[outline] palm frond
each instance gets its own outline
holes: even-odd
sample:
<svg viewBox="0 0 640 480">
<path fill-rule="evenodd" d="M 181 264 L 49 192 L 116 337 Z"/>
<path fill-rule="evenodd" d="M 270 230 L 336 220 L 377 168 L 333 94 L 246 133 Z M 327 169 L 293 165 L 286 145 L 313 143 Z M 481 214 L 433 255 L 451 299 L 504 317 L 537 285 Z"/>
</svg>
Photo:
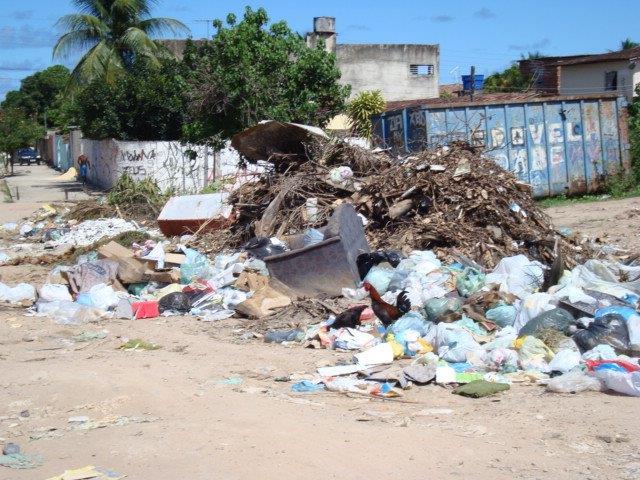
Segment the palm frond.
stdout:
<svg viewBox="0 0 640 480">
<path fill-rule="evenodd" d="M 71 77 L 72 83 L 77 86 L 90 81 L 98 77 L 104 77 L 108 82 L 110 76 L 112 81 L 116 71 L 122 71 L 124 66 L 116 51 L 112 48 L 103 40 L 90 49 L 80 60 L 72 72 Z"/>
<path fill-rule="evenodd" d="M 107 18 L 109 10 L 107 5 L 109 1 L 101 0 L 73 0 L 73 4 L 79 11 L 84 13 L 93 15 L 99 18 Z"/>
<path fill-rule="evenodd" d="M 61 36 L 54 47 L 52 55 L 54 59 L 65 58 L 74 51 L 82 51 L 89 47 L 93 47 L 100 39 L 92 30 L 77 30 L 75 31 L 69 32 Z"/>
<path fill-rule="evenodd" d="M 105 33 L 108 29 L 107 25 L 99 18 L 93 15 L 83 14 L 69 14 L 59 18 L 55 25 L 60 28 L 68 32 L 83 30 L 90 30 L 94 32 L 96 36 L 100 36 Z"/>
<path fill-rule="evenodd" d="M 162 17 L 152 18 L 140 21 L 138 27 L 149 35 L 155 37 L 168 33 L 175 35 L 183 34 L 190 34 L 190 29 L 183 23 L 174 19 Z"/>
<path fill-rule="evenodd" d="M 152 6 L 153 6 L 158 2 L 155 0 L 112 0 L 111 11 L 115 14 L 123 14 L 132 18 L 136 18 L 148 16 L 150 14 Z"/>
</svg>

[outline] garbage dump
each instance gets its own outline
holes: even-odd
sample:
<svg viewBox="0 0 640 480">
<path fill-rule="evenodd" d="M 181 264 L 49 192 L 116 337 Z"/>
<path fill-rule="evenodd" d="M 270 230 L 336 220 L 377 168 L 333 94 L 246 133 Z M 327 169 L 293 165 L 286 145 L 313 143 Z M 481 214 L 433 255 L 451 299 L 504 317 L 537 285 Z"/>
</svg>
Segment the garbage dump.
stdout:
<svg viewBox="0 0 640 480">
<path fill-rule="evenodd" d="M 451 388 L 455 394 L 472 398 L 503 394 L 515 383 L 533 382 L 559 393 L 608 390 L 640 397 L 640 316 L 637 311 L 640 294 L 640 266 L 630 260 L 625 263 L 611 255 L 600 255 L 596 245 L 573 236 L 561 236 L 533 200 L 530 189 L 469 145 L 460 144 L 399 159 L 329 139 L 296 125 L 267 125 L 271 137 L 261 140 L 259 128 L 243 141 L 250 146 L 246 161 L 264 160 L 272 163 L 257 180 L 224 195 L 226 220 L 213 229 L 200 227 L 216 212 L 182 218 L 178 208 L 169 216 L 183 234 L 191 221 L 196 229 L 184 235 L 166 238 L 157 230 L 119 218 L 72 220 L 59 208 L 48 206 L 27 222 L 3 226 L 3 236 L 24 242 L 26 251 L 42 244 L 51 249 L 67 245 L 72 253 L 57 256 L 48 280 L 37 286 L 0 284 L 0 303 L 26 308 L 29 315 L 48 317 L 61 324 L 103 323 L 118 319 L 149 322 L 160 316 L 188 315 L 208 323 L 235 317 L 244 331 L 269 343 L 332 349 L 352 353 L 352 361 L 319 368 L 313 378 L 292 385 L 295 392 L 320 394 L 324 391 L 387 397 L 401 396 L 406 388 L 430 384 Z M 282 141 L 290 128 L 296 131 L 295 141 Z M 277 149 L 259 143 L 278 140 Z M 14 252 L 2 247 L 10 262 Z"/>
</svg>

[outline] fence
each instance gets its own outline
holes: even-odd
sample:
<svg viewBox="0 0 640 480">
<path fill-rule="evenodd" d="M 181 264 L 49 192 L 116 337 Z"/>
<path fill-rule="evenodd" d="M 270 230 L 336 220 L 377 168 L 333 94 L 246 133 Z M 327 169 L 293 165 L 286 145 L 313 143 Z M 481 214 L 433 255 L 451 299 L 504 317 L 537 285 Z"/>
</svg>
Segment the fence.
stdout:
<svg viewBox="0 0 640 480">
<path fill-rule="evenodd" d="M 535 197 L 594 192 L 601 190 L 607 178 L 622 171 L 628 171 L 630 165 L 626 100 L 610 96 L 584 97 L 557 97 L 506 103 L 478 103 L 425 106 L 386 112 L 373 118 L 376 145 L 408 153 L 461 140 L 482 148 L 502 167 L 513 172 L 519 179 L 532 185 Z"/>
</svg>

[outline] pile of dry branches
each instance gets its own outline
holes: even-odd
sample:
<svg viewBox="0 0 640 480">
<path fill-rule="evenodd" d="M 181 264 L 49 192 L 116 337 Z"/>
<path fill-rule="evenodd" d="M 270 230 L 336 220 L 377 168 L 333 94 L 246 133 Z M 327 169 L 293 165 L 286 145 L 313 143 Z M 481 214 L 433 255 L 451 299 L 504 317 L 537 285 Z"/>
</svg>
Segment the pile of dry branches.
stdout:
<svg viewBox="0 0 640 480">
<path fill-rule="evenodd" d="M 468 145 L 459 143 L 437 151 L 428 151 L 401 159 L 334 141 L 321 141 L 307 148 L 308 161 L 292 163 L 285 169 L 281 163 L 255 183 L 246 184 L 232 195 L 237 220 L 225 238 L 225 247 L 237 247 L 253 236 L 274 236 L 282 237 L 324 224 L 337 204 L 350 201 L 368 221 L 366 229 L 369 242 L 373 248 L 390 248 L 398 250 L 432 249 L 444 259 L 463 254 L 489 269 L 503 257 L 521 253 L 547 264 L 552 262 L 556 234 L 550 220 L 535 203 L 530 187 Z M 569 267 L 585 258 L 590 254 L 586 246 L 578 246 L 562 238 L 561 247 L 565 261 Z M 337 185 L 329 180 L 330 170 L 338 166 L 349 166 L 354 174 L 354 183 L 347 185 Z M 310 210 L 309 199 L 314 199 Z"/>
</svg>

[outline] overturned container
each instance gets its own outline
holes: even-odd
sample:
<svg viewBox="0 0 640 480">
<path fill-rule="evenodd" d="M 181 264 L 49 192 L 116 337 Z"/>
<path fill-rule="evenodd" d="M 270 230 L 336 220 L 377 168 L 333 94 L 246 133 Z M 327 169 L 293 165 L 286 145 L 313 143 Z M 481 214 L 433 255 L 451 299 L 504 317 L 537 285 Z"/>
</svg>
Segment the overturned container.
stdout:
<svg viewBox="0 0 640 480">
<path fill-rule="evenodd" d="M 191 233 L 198 231 L 217 230 L 227 227 L 233 222 L 232 207 L 227 201 L 229 195 L 226 191 L 220 193 L 192 195 L 172 197 L 164 206 L 158 218 L 158 225 L 162 233 L 168 237 Z"/>
</svg>

